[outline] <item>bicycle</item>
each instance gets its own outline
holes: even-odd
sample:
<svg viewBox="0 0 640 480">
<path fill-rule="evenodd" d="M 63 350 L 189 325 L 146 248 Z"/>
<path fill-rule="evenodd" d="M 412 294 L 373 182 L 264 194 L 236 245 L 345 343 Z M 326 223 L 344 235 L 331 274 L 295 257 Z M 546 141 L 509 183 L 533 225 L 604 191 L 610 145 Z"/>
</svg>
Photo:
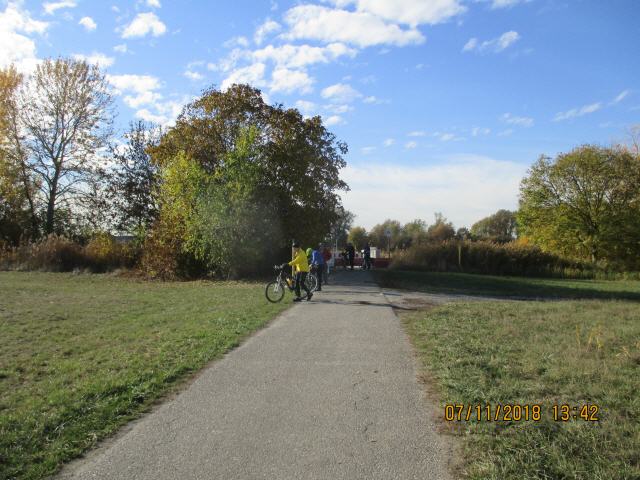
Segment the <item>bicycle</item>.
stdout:
<svg viewBox="0 0 640 480">
<path fill-rule="evenodd" d="M 268 301 L 272 303 L 280 302 L 283 299 L 286 289 L 293 292 L 295 288 L 294 278 L 288 273 L 289 265 L 285 263 L 285 264 L 273 266 L 276 273 L 276 280 L 267 284 L 265 290 L 265 295 Z M 317 279 L 314 274 L 308 273 L 306 283 L 310 291 L 314 292 L 317 287 Z"/>
<path fill-rule="evenodd" d="M 315 292 L 317 290 L 318 286 L 317 267 L 314 265 L 312 265 L 308 274 L 307 275 L 305 283 L 306 283 L 307 287 L 311 292 Z"/>
</svg>

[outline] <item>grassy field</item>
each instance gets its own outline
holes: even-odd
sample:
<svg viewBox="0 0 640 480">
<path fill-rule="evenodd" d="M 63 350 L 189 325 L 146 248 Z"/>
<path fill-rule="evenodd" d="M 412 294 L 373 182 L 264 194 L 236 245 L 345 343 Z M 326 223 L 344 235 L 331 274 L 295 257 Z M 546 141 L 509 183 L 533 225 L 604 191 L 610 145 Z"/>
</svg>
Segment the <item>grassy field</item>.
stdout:
<svg viewBox="0 0 640 480">
<path fill-rule="evenodd" d="M 640 301 L 640 280 L 570 280 L 543 278 L 536 278 L 493 276 L 457 273 L 422 272 L 391 270 L 375 270 L 374 273 L 377 283 L 384 287 L 405 289 L 435 293 L 474 295 L 504 298 L 568 299 L 614 299 Z"/>
<path fill-rule="evenodd" d="M 640 291 L 640 282 L 595 282 L 517 279 L 516 286 L 508 286 L 509 279 L 441 274 L 420 274 L 403 278 L 394 271 L 392 285 L 430 291 L 507 296 L 516 294 L 552 298 L 597 298 L 577 301 L 502 301 L 452 304 L 404 315 L 403 321 L 416 349 L 426 381 L 433 386 L 440 399 L 444 420 L 445 404 L 493 406 L 500 404 L 542 405 L 540 421 L 487 421 L 484 408 L 481 422 L 476 421 L 475 410 L 470 419 L 446 423 L 464 440 L 460 473 L 466 479 L 574 479 L 595 480 L 640 478 L 640 314 L 640 303 L 626 300 L 596 300 L 607 297 L 635 299 Z M 597 404 L 599 422 L 580 420 L 580 410 L 570 412 L 570 421 L 553 421 L 553 404 L 576 406 Z"/>
<path fill-rule="evenodd" d="M 86 275 L 0 272 L 0 478 L 37 479 L 53 473 L 62 462 L 80 454 L 136 416 L 194 372 L 235 346 L 250 333 L 264 325 L 290 303 L 290 297 L 277 306 L 266 302 L 261 284 L 195 282 L 173 283 L 143 282 L 101 275 Z"/>
</svg>

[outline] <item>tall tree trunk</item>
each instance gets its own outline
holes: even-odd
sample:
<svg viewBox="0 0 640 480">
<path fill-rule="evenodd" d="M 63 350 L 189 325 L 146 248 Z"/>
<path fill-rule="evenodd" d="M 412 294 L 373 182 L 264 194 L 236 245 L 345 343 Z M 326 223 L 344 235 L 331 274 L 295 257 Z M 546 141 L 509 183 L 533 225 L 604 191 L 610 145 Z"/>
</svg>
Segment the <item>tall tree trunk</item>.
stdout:
<svg viewBox="0 0 640 480">
<path fill-rule="evenodd" d="M 60 170 L 57 166 L 51 185 L 49 192 L 49 196 L 47 204 L 47 208 L 45 229 L 45 233 L 48 235 L 54 232 L 54 223 L 55 205 L 57 193 L 57 186 Z"/>
</svg>

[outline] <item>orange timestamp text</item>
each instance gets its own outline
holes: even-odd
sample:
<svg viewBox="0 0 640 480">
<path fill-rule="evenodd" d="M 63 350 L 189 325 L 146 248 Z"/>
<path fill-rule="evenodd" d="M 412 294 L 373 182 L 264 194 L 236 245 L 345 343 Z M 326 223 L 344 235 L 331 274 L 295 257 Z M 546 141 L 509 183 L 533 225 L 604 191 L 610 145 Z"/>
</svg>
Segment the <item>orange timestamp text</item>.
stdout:
<svg viewBox="0 0 640 480">
<path fill-rule="evenodd" d="M 467 404 L 446 404 L 444 411 L 444 420 L 450 422 L 472 421 L 503 422 L 513 422 L 528 421 L 537 422 L 541 421 L 545 410 L 541 404 Z M 547 412 L 554 421 L 567 422 L 573 420 L 580 420 L 594 422 L 599 421 L 599 406 L 595 404 L 587 404 L 574 406 L 567 404 L 553 404 Z"/>
</svg>

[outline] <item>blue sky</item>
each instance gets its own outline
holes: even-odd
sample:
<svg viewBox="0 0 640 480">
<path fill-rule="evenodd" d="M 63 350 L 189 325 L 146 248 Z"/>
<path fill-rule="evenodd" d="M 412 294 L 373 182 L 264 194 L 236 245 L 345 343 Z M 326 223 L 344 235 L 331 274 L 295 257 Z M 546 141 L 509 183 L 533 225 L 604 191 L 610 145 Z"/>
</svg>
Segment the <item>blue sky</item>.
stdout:
<svg viewBox="0 0 640 480">
<path fill-rule="evenodd" d="M 471 0 L 339 0 L 210 2 L 201 0 L 90 1 L 86 0 L 0 1 L 0 67 L 12 62 L 28 73 L 41 58 L 73 55 L 101 64 L 113 86 L 119 112 L 117 124 L 123 130 L 131 119 L 140 118 L 170 125 L 183 105 L 211 84 L 223 89 L 234 81 L 251 83 L 263 90 L 266 100 L 300 108 L 306 115 L 321 114 L 331 130 L 351 147 L 343 175 L 352 189 L 343 195 L 344 205 L 358 215 L 356 222 L 368 228 L 388 217 L 406 222 L 419 217 L 431 222 L 435 211 L 441 212 L 458 226 L 469 225 L 500 208 L 516 208 L 519 181 L 540 154 L 555 155 L 584 143 L 608 144 L 624 140 L 627 130 L 640 122 L 640 64 L 636 47 L 640 44 L 639 1 Z"/>
</svg>

